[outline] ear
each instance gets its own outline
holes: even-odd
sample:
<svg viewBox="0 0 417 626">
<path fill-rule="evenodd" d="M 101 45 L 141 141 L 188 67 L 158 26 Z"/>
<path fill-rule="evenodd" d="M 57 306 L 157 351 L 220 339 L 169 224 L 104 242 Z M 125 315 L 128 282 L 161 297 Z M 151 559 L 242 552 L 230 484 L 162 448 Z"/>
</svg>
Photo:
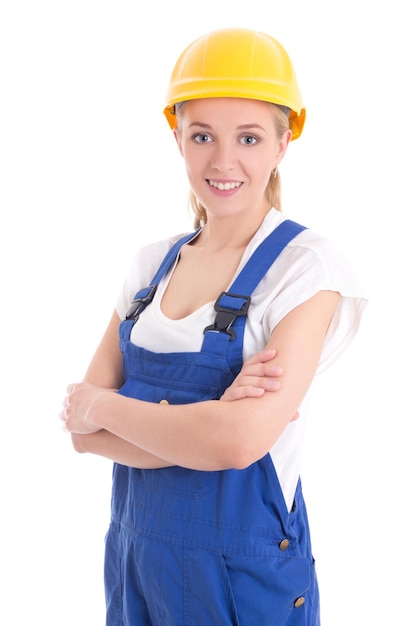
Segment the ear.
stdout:
<svg viewBox="0 0 417 626">
<path fill-rule="evenodd" d="M 178 127 L 177 127 L 173 129 L 174 137 L 175 137 L 178 148 L 181 155 L 184 156 L 180 136 L 178 129 Z"/>
<path fill-rule="evenodd" d="M 278 149 L 276 155 L 275 167 L 279 166 L 278 165 L 282 160 L 285 155 L 292 136 L 292 131 L 288 129 L 280 141 L 278 145 Z"/>
</svg>

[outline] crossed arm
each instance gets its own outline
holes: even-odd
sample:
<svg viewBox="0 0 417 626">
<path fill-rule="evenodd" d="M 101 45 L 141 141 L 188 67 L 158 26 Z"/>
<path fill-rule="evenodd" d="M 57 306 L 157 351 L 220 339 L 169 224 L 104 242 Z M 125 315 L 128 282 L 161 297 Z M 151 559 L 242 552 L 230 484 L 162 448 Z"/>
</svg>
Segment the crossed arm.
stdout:
<svg viewBox="0 0 417 626">
<path fill-rule="evenodd" d="M 311 382 L 318 364 L 328 326 L 340 296 L 336 293 L 323 291 L 293 310 L 276 327 L 265 350 L 247 361 L 233 384 L 218 401 L 207 401 L 185 405 L 160 405 L 125 397 L 114 392 L 122 385 L 122 363 L 118 345 L 118 318 L 115 313 L 86 373 L 84 382 L 70 385 L 60 416 L 67 431 L 71 433 L 74 447 L 77 451 L 94 453 L 133 467 L 152 468 L 176 465 L 203 470 L 214 470 L 245 467 L 266 454 L 291 420 L 296 417 L 298 408 Z"/>
</svg>

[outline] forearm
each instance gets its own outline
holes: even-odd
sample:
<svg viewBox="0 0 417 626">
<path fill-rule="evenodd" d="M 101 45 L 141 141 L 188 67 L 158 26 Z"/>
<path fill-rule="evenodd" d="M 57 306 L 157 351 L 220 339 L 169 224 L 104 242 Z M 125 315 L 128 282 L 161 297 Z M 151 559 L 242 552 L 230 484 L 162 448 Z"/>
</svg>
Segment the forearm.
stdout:
<svg viewBox="0 0 417 626">
<path fill-rule="evenodd" d="M 227 402 L 214 400 L 182 405 L 171 405 L 155 404 L 124 396 L 108 389 L 102 389 L 88 383 L 70 385 L 61 418 L 64 422 L 66 430 L 72 433 L 89 434 L 104 430 L 166 463 L 204 471 L 246 467 L 266 454 L 276 442 L 296 413 L 310 385 L 318 364 L 328 326 L 339 296 L 332 292 L 321 292 L 286 316 L 275 329 L 267 347 L 279 354 L 284 374 L 278 394 L 265 393 L 258 397 L 247 397 Z"/>
<path fill-rule="evenodd" d="M 80 453 L 90 453 L 107 458 L 114 462 L 131 467 L 142 469 L 154 469 L 171 466 L 172 464 L 157 457 L 105 430 L 101 430 L 94 433 L 87 435 L 72 434 L 72 441 L 74 449 Z"/>
<path fill-rule="evenodd" d="M 205 471 L 244 467 L 264 455 L 268 451 L 271 434 L 267 425 L 273 423 L 273 439 L 277 438 L 290 420 L 277 418 L 276 413 L 272 422 L 267 416 L 271 409 L 270 403 L 260 403 L 259 399 L 244 399 L 233 402 L 208 401 L 180 406 L 153 404 L 115 394 L 106 394 L 101 402 L 90 407 L 88 421 L 96 427 L 110 432 L 133 445 L 138 446 L 151 455 L 164 459 L 171 464 Z"/>
<path fill-rule="evenodd" d="M 76 451 L 93 453 L 130 466 L 144 468 L 159 468 L 174 464 L 146 451 L 139 445 L 131 443 L 112 433 L 101 428 L 90 431 L 77 430 L 75 425 L 73 432 L 73 444 Z M 220 399 L 220 404 L 242 399 L 246 397 L 258 398 L 263 396 L 267 391 L 276 391 L 280 387 L 279 379 L 282 374 L 282 368 L 270 362 L 276 355 L 276 350 L 266 350 L 258 353 L 246 361 L 239 374 Z M 184 460 L 190 462 L 187 452 L 183 449 L 184 440 L 178 443 L 176 452 L 182 451 Z M 185 443 L 193 447 L 193 437 L 189 428 Z M 203 448 L 199 447 L 198 462 L 202 463 L 201 452 L 205 447 L 203 443 Z M 217 466 L 215 470 L 227 466 L 222 458 L 221 467 Z M 135 411 L 140 408 L 140 404 L 134 403 Z M 222 421 L 224 423 L 224 413 L 220 408 Z M 219 411 L 219 406 L 215 402 L 214 407 Z M 106 411 L 105 407 L 102 402 L 101 410 Z M 216 438 L 216 448 L 220 439 Z M 202 437 L 201 428 L 197 429 Z M 194 469 L 202 469 L 200 465 Z M 193 415 L 196 409 L 192 409 Z M 241 414 L 238 421 L 241 421 Z M 202 410 L 199 405 L 198 410 Z M 69 422 L 64 425 L 68 426 Z"/>
<path fill-rule="evenodd" d="M 275 348 L 283 367 L 282 385 L 278 394 L 265 394 L 259 398 L 244 398 L 231 402 L 205 401 L 200 403 L 181 405 L 169 405 L 153 404 L 107 392 L 94 400 L 87 411 L 86 420 L 95 429 L 103 428 L 156 456 L 165 459 L 173 464 L 203 470 L 240 469 L 256 461 L 268 452 L 281 435 L 298 409 L 310 385 L 318 364 L 328 326 L 340 296 L 332 292 L 321 292 L 295 309 L 282 320 L 273 333 L 268 347 Z"/>
</svg>

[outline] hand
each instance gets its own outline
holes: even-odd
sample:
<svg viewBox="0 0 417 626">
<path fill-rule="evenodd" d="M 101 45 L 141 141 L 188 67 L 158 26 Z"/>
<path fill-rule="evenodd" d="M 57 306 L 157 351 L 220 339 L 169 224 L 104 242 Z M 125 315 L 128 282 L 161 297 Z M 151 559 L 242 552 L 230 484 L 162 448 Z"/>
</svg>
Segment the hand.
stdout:
<svg viewBox="0 0 417 626">
<path fill-rule="evenodd" d="M 264 395 L 265 391 L 277 391 L 280 387 L 280 383 L 278 379 L 283 373 L 282 368 L 277 365 L 269 362 L 277 355 L 275 350 L 270 349 L 259 352 L 245 361 L 240 372 L 230 387 L 229 386 L 219 400 L 224 401 L 232 401 L 248 397 L 259 397 Z"/>
<path fill-rule="evenodd" d="M 81 383 L 71 384 L 67 389 L 67 395 L 63 402 L 63 409 L 60 413 L 59 417 L 64 422 L 62 426 L 64 431 L 78 434 L 90 434 L 102 430 L 89 421 L 89 416 L 93 407 L 96 408 L 98 404 L 104 403 L 110 397 L 109 394 L 114 394 L 114 390 L 104 389 L 86 382 Z"/>
<path fill-rule="evenodd" d="M 264 395 L 265 391 L 276 391 L 280 389 L 280 383 L 278 379 L 283 374 L 283 369 L 279 366 L 270 362 L 276 355 L 276 351 L 272 349 L 268 349 L 255 354 L 244 363 L 240 372 L 233 382 L 231 386 L 226 389 L 224 393 L 220 398 L 220 401 L 232 401 L 248 397 L 260 397 Z M 290 421 L 295 421 L 299 416 L 298 410 Z"/>
</svg>

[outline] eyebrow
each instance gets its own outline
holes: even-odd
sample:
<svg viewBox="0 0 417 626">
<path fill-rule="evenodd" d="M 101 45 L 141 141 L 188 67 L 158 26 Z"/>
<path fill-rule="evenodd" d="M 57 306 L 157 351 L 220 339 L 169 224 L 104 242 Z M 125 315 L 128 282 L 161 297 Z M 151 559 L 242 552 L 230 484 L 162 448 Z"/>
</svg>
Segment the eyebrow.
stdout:
<svg viewBox="0 0 417 626">
<path fill-rule="evenodd" d="M 257 129 L 266 130 L 262 126 L 256 123 L 250 123 L 246 124 L 238 125 L 237 129 L 240 130 L 244 130 Z M 189 128 L 196 126 L 201 128 L 210 129 L 213 127 L 209 124 L 196 121 L 198 122 L 193 122 L 189 124 Z"/>
</svg>

